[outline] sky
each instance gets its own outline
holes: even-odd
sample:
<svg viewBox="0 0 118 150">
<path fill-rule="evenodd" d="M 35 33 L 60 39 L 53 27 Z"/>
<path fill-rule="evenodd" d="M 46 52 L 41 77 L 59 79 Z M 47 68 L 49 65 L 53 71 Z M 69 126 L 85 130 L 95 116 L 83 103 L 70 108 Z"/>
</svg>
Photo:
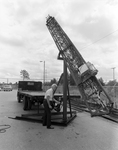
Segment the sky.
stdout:
<svg viewBox="0 0 118 150">
<path fill-rule="evenodd" d="M 59 52 L 46 26 L 46 17 L 49 15 L 55 17 L 55 18 L 69 37 L 75 46 L 81 54 L 85 60 L 91 62 L 96 67 L 98 71 L 97 78 L 101 78 L 101 76 L 106 83 L 110 80 L 113 80 L 113 73 L 116 80 L 118 80 L 118 16 L 117 18 L 118 10 L 118 0 L 0 0 L 0 82 L 7 79 L 8 82 L 13 81 L 21 79 L 20 72 L 22 70 L 26 70 L 29 74 L 31 79 L 36 79 L 43 80 L 44 64 L 45 61 L 45 77 L 47 81 L 54 78 L 58 79 L 63 71 L 63 61 L 57 60 L 58 52 Z"/>
</svg>

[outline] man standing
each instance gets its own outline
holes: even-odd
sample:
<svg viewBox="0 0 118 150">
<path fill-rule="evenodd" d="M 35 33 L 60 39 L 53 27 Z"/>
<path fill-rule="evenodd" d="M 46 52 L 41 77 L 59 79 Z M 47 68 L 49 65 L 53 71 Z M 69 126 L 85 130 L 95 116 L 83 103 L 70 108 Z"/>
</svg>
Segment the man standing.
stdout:
<svg viewBox="0 0 118 150">
<path fill-rule="evenodd" d="M 48 129 L 54 129 L 54 127 L 51 127 L 51 109 L 53 108 L 51 104 L 55 101 L 56 103 L 60 103 L 58 101 L 54 99 L 54 93 L 57 87 L 57 85 L 56 84 L 52 84 L 51 88 L 46 91 L 44 101 L 43 103 L 44 107 L 43 123 L 43 126 L 47 126 Z"/>
</svg>

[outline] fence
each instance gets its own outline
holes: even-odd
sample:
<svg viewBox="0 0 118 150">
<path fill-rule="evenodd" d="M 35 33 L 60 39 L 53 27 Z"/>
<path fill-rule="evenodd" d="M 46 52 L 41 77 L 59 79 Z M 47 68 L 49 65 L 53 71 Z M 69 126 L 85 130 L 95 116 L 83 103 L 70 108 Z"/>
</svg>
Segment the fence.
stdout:
<svg viewBox="0 0 118 150">
<path fill-rule="evenodd" d="M 116 109 L 118 109 L 118 86 L 105 86 L 103 87 L 110 97 L 113 103 L 113 107 Z M 69 86 L 69 90 L 70 94 L 77 94 L 81 95 L 77 87 L 78 86 Z M 58 86 L 57 91 L 55 92 L 62 93 L 63 93 L 63 86 Z M 48 88 L 50 87 L 46 87 L 46 91 Z"/>
<path fill-rule="evenodd" d="M 105 89 L 108 94 L 113 102 L 113 107 L 117 109 L 118 109 L 118 86 L 104 86 Z"/>
</svg>

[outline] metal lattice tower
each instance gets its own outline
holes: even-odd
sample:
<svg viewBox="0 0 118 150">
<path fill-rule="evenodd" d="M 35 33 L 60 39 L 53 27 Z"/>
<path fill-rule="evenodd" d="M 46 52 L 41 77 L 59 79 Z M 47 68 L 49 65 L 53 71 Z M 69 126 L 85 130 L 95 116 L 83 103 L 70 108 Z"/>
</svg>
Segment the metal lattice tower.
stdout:
<svg viewBox="0 0 118 150">
<path fill-rule="evenodd" d="M 48 16 L 46 23 L 46 25 L 52 37 L 56 44 L 59 51 L 59 53 L 65 62 L 76 84 L 80 92 L 82 97 L 91 113 L 91 115 L 98 115 L 107 114 L 109 113 L 112 106 L 112 102 L 109 96 L 99 82 L 96 77 L 97 72 L 98 72 L 96 68 L 90 62 L 86 62 L 81 55 L 77 49 L 69 38 L 58 23 L 55 19 L 54 17 Z"/>
</svg>

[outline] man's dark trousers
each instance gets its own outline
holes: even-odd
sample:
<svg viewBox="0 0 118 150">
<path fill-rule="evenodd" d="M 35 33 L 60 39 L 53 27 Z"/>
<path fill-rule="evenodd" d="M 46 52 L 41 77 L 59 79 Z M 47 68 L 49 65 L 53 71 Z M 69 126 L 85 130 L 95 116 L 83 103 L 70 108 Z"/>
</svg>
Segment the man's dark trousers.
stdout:
<svg viewBox="0 0 118 150">
<path fill-rule="evenodd" d="M 44 107 L 44 111 L 43 120 L 43 125 L 47 125 L 47 127 L 50 127 L 51 125 L 51 111 L 49 107 L 46 99 L 45 99 L 43 103 Z"/>
</svg>

